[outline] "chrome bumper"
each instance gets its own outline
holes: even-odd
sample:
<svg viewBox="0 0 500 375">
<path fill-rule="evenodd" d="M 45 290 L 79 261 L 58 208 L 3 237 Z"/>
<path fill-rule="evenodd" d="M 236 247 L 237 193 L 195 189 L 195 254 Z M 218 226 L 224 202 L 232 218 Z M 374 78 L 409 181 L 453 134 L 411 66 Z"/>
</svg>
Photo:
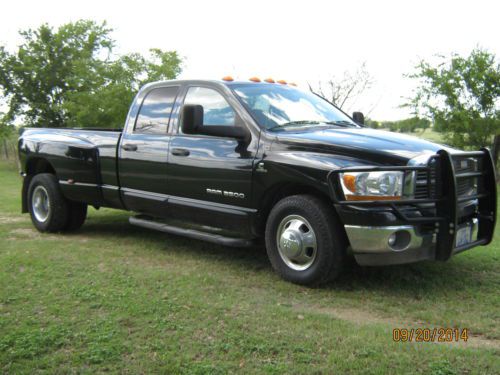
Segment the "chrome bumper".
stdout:
<svg viewBox="0 0 500 375">
<path fill-rule="evenodd" d="M 429 259 L 435 259 L 435 255 L 436 233 L 419 234 L 413 225 L 391 226 L 383 226 L 379 227 L 371 226 L 365 226 L 345 225 L 345 229 L 350 243 L 350 248 L 358 263 L 362 265 L 384 265 L 409 263 Z M 473 242 L 477 238 L 478 226 L 478 219 L 473 219 L 468 225 L 472 225 L 472 238 Z"/>
<path fill-rule="evenodd" d="M 421 247 L 423 242 L 423 237 L 416 234 L 414 226 L 389 226 L 379 227 L 363 226 L 345 225 L 346 230 L 351 246 L 353 252 L 372 253 L 398 252 Z M 389 241 L 391 236 L 399 236 L 402 238 L 399 244 L 394 243 L 391 247 Z"/>
</svg>

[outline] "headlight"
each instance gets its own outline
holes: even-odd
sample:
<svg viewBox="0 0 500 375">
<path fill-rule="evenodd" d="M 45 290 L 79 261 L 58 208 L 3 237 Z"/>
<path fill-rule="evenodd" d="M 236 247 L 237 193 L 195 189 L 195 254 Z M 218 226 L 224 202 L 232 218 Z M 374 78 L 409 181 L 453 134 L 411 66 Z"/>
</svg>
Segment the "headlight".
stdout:
<svg viewBox="0 0 500 375">
<path fill-rule="evenodd" d="M 403 192 L 404 172 L 398 171 L 374 171 L 370 172 L 350 172 L 340 173 L 341 184 L 346 200 L 394 200 L 401 199 Z"/>
</svg>

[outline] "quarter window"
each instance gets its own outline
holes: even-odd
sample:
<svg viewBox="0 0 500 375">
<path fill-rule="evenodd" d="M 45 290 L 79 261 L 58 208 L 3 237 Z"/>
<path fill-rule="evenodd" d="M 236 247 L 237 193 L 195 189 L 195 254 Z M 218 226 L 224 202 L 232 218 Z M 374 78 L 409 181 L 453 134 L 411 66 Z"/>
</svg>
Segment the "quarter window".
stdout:
<svg viewBox="0 0 500 375">
<path fill-rule="evenodd" d="M 194 104 L 203 106 L 204 112 L 204 125 L 207 126 L 215 125 L 222 126 L 235 126 L 235 112 L 229 104 L 220 93 L 212 89 L 201 87 L 190 87 L 187 93 L 184 104 Z"/>
<path fill-rule="evenodd" d="M 160 88 L 154 89 L 148 93 L 144 99 L 135 125 L 134 132 L 138 133 L 159 134 L 166 134 L 170 117 L 175 100 L 178 91 L 178 87 L 164 87 Z"/>
</svg>

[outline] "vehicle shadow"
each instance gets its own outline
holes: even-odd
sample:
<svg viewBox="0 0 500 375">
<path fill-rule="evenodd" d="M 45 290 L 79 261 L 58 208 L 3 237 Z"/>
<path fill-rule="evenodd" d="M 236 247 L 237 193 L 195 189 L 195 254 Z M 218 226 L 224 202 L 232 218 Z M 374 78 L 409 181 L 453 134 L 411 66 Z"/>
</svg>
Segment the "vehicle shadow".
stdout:
<svg viewBox="0 0 500 375">
<path fill-rule="evenodd" d="M 465 261 L 454 258 L 445 263 L 429 261 L 406 265 L 373 267 L 362 267 L 356 264 L 354 259 L 349 258 L 344 271 L 336 280 L 320 287 L 318 289 L 344 292 L 355 291 L 382 291 L 386 294 L 416 298 L 424 298 L 429 293 L 436 297 L 436 293 L 445 295 L 450 291 L 457 291 L 462 289 L 465 284 L 469 290 L 480 287 L 484 283 L 482 273 L 474 272 L 480 266 L 475 259 L 470 258 Z M 249 248 L 239 248 L 227 247 L 138 227 L 128 224 L 126 216 L 119 216 L 107 218 L 103 216 L 96 220 L 92 220 L 83 226 L 76 234 L 88 237 L 116 237 L 134 242 L 144 240 L 156 242 L 163 251 L 181 251 L 185 254 L 190 254 L 194 258 L 201 258 L 207 261 L 225 262 L 230 267 L 238 267 L 244 270 L 267 270 L 271 276 L 273 271 L 268 259 L 264 246 L 260 245 Z"/>
</svg>

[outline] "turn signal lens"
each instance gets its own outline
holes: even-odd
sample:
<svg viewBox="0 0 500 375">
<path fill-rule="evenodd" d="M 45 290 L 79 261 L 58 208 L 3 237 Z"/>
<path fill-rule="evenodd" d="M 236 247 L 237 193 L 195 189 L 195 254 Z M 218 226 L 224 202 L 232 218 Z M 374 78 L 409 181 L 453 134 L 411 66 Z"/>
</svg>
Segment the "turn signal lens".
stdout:
<svg viewBox="0 0 500 375">
<path fill-rule="evenodd" d="M 356 192 L 356 188 L 355 184 L 356 180 L 356 176 L 348 174 L 344 174 L 343 177 L 344 186 L 350 191 L 353 193 Z"/>
</svg>

